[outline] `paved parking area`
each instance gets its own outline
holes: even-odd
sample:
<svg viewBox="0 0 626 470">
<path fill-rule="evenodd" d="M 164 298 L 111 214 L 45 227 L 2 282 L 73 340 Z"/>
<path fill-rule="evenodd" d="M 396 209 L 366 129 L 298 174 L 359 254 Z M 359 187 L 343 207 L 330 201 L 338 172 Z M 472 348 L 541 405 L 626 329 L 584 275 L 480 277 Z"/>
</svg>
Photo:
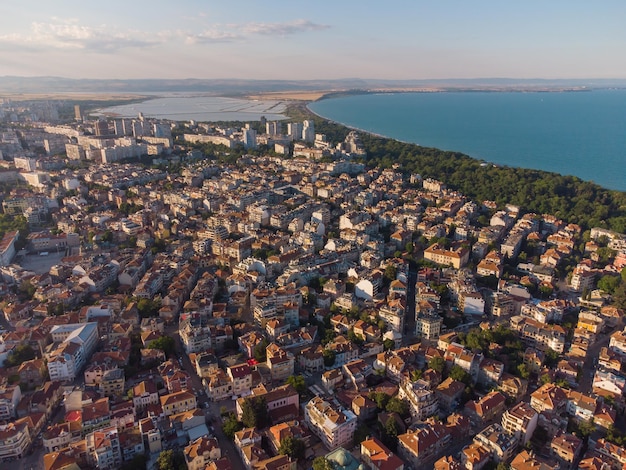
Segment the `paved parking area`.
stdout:
<svg viewBox="0 0 626 470">
<path fill-rule="evenodd" d="M 33 272 L 36 274 L 40 274 L 47 273 L 51 267 L 59 263 L 65 255 L 64 252 L 49 252 L 49 254 L 44 256 L 38 254 L 26 255 L 17 263 L 23 268 Z"/>
</svg>

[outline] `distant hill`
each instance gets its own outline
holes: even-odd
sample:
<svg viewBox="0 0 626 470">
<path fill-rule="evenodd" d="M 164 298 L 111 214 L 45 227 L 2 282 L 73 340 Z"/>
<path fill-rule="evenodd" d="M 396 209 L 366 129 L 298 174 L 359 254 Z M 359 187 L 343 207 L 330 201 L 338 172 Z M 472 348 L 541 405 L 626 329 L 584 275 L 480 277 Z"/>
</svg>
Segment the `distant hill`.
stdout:
<svg viewBox="0 0 626 470">
<path fill-rule="evenodd" d="M 393 80 L 364 79 L 352 78 L 337 80 L 253 80 L 231 79 L 128 79 L 124 80 L 102 79 L 72 79 L 60 77 L 32 77 L 0 76 L 0 93 L 53 93 L 58 92 L 95 93 L 160 93 L 197 92 L 217 94 L 239 94 L 282 91 L 339 90 L 405 89 L 416 88 L 481 90 L 554 90 L 574 88 L 599 88 L 626 87 L 626 79 L 595 79 L 565 80 L 497 78 L 463 79 Z"/>
</svg>

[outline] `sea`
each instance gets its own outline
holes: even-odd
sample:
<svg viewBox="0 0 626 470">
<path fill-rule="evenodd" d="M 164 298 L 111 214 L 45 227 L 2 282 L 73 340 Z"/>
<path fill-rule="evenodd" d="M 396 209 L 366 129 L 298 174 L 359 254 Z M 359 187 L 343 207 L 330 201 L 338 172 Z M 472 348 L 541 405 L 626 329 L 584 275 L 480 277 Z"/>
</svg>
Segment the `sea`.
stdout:
<svg viewBox="0 0 626 470">
<path fill-rule="evenodd" d="M 477 159 L 494 164 L 535 169 L 576 176 L 584 180 L 592 181 L 608 189 L 626 191 L 626 89 L 601 89 L 585 91 L 549 92 L 461 92 L 389 93 L 352 95 L 320 100 L 309 105 L 310 110 L 323 117 L 354 128 L 423 146 L 461 152 Z"/>
</svg>

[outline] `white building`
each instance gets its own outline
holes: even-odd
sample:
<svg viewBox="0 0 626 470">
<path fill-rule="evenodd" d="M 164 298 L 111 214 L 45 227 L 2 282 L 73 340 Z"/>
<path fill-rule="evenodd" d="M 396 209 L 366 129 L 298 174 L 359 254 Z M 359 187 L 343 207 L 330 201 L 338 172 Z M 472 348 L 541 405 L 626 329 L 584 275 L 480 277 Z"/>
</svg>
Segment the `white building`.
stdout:
<svg viewBox="0 0 626 470">
<path fill-rule="evenodd" d="M 319 396 L 316 396 L 305 405 L 305 420 L 308 426 L 314 434 L 318 436 L 327 449 L 333 450 L 341 446 L 351 445 L 357 423 L 356 415 L 352 411 L 344 409 L 337 403 L 332 403 L 323 399 Z"/>
<path fill-rule="evenodd" d="M 98 341 L 98 324 L 94 322 L 87 323 L 58 325 L 53 326 L 51 330 L 51 335 L 54 342 L 59 344 L 52 352 L 48 354 L 48 369 L 51 381 L 73 380 L 83 367 L 96 348 Z"/>
</svg>

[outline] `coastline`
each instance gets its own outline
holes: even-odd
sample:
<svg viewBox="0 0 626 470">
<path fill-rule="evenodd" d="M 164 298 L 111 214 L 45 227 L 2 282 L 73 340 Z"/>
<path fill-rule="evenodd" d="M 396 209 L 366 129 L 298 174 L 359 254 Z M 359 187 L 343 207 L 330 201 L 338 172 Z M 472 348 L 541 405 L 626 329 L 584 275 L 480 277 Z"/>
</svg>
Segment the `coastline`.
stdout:
<svg viewBox="0 0 626 470">
<path fill-rule="evenodd" d="M 306 104 L 306 111 L 312 115 L 318 118 L 340 126 L 380 138 L 389 139 L 406 144 L 411 144 L 423 149 L 437 149 L 442 151 L 466 155 L 474 161 L 494 167 L 515 169 L 520 170 L 533 170 L 549 174 L 553 174 L 573 177 L 586 182 L 594 184 L 609 191 L 616 191 L 622 193 L 626 193 L 626 188 L 623 187 L 623 182 L 613 176 L 591 170 L 587 173 L 582 173 L 578 170 L 578 174 L 572 173 L 572 167 L 564 167 L 558 158 L 560 154 L 553 161 L 549 159 L 545 160 L 549 164 L 543 165 L 540 159 L 531 160 L 519 159 L 512 161 L 511 158 L 503 158 L 499 160 L 496 153 L 494 157 L 494 150 L 500 150 L 501 154 L 506 155 L 505 151 L 498 147 L 491 148 L 491 153 L 487 152 L 482 152 L 480 147 L 469 150 L 467 146 L 460 145 L 461 141 L 456 141 L 456 145 L 452 145 L 452 140 L 448 146 L 435 143 L 430 143 L 426 145 L 422 142 L 417 142 L 417 140 L 407 140 L 414 138 L 411 134 L 407 135 L 405 131 L 404 140 L 399 138 L 369 130 L 359 126 L 358 123 L 367 125 L 368 123 L 373 125 L 372 120 L 364 119 L 351 119 L 358 125 L 352 125 L 327 117 L 312 109 L 312 105 L 321 99 L 314 102 L 310 102 Z M 348 98 L 369 95 L 375 95 L 394 94 L 397 92 L 391 92 L 383 93 L 361 90 L 353 90 L 348 93 L 326 94 L 323 100 L 337 98 Z M 550 92 L 559 94 L 578 93 L 584 91 L 596 91 L 608 97 L 605 92 L 610 92 L 614 89 L 602 88 L 593 89 L 589 88 L 584 90 L 578 89 L 567 89 L 563 88 L 558 90 L 554 89 Z M 334 109 L 332 106 L 317 106 L 322 110 L 327 109 L 327 111 Z M 429 92 L 403 91 L 402 93 L 420 94 L 421 93 L 434 93 Z M 537 149 L 538 155 L 546 151 L 546 148 L 538 147 Z M 528 98 L 518 98 L 524 102 L 528 102 L 529 99 L 533 102 L 534 98 Z M 400 100 L 404 101 L 404 98 L 397 97 L 391 102 L 396 103 Z M 562 97 L 564 98 L 554 98 L 560 102 L 563 100 L 570 100 L 570 98 Z M 391 132 L 391 127 L 382 125 L 383 129 Z M 590 99 L 597 100 L 594 98 L 581 98 L 584 102 L 589 102 Z M 615 161 L 615 154 L 613 151 L 610 158 Z M 456 93 L 460 91 L 456 89 L 449 92 Z M 437 92 L 444 94 L 448 92 L 442 90 Z M 348 120 L 347 115 L 338 114 Z M 389 117 L 387 112 L 387 122 L 390 118 L 393 123 L 393 119 Z M 568 146 L 563 146 L 563 148 L 566 153 Z M 537 100 L 544 101 L 544 98 L 538 97 Z M 432 99 L 429 98 L 427 102 L 432 103 Z M 435 133 L 439 138 L 441 141 L 441 135 Z M 581 102 L 577 97 L 575 102 Z M 522 91 L 516 90 L 516 94 Z M 482 133 L 476 134 L 480 137 Z M 516 97 L 516 102 L 520 102 Z M 550 149 L 550 144 L 546 147 Z M 532 150 L 526 149 L 527 152 Z M 472 98 L 472 102 L 476 100 Z M 594 134 L 594 138 L 598 137 Z M 477 154 L 480 156 L 472 156 Z M 551 99 L 551 102 L 556 102 Z"/>
</svg>

